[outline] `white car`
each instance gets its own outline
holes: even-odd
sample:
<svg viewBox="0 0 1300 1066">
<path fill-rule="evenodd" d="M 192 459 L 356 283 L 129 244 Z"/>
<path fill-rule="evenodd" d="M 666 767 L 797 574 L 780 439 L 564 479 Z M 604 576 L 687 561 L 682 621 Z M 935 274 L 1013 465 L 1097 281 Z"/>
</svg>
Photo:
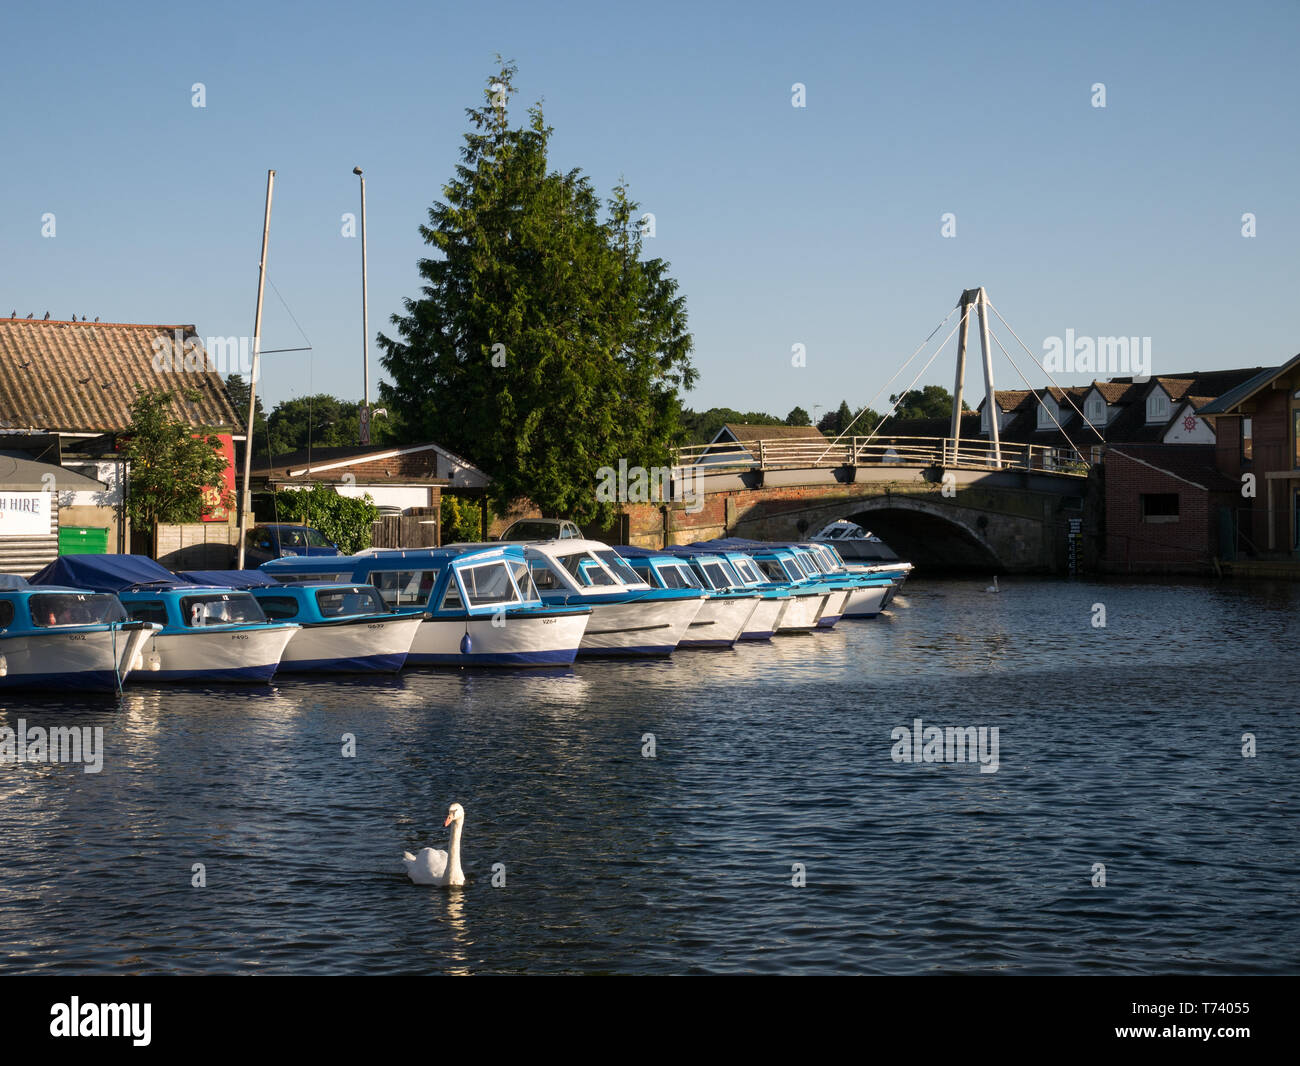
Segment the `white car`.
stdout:
<svg viewBox="0 0 1300 1066">
<path fill-rule="evenodd" d="M 574 522 L 568 520 L 540 518 L 530 518 L 517 521 L 508 527 L 497 540 L 504 542 L 539 541 L 562 539 L 582 539 L 583 535 Z"/>
</svg>

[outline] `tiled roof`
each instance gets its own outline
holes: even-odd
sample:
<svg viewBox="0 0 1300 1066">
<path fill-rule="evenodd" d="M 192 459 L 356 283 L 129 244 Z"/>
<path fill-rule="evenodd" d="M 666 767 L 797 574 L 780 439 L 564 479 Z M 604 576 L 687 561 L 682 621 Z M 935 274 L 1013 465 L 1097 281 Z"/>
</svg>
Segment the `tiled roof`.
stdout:
<svg viewBox="0 0 1300 1066">
<path fill-rule="evenodd" d="M 172 339 L 178 329 L 184 339 L 198 339 L 192 325 L 157 325 L 0 319 L 0 428 L 84 432 L 110 432 L 124 430 L 130 422 L 130 406 L 138 387 L 167 388 L 177 397 L 172 406 L 174 415 L 198 427 L 236 429 L 243 424 L 229 401 L 222 379 L 199 343 L 204 369 L 182 373 L 154 368 L 155 338 Z M 199 397 L 192 403 L 181 398 L 182 391 L 193 389 Z"/>
<path fill-rule="evenodd" d="M 742 443 L 759 440 L 796 439 L 826 440 L 827 438 L 814 426 L 760 425 L 727 423 L 724 427 L 736 440 Z"/>
</svg>

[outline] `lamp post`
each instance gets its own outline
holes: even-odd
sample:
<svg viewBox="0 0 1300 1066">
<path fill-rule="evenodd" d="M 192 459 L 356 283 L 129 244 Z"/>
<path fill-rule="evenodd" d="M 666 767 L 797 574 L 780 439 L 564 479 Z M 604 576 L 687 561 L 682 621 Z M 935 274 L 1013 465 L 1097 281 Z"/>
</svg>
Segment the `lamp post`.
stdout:
<svg viewBox="0 0 1300 1066">
<path fill-rule="evenodd" d="M 360 444 L 366 446 L 370 444 L 370 413 L 368 359 L 368 313 L 367 280 L 366 209 L 364 176 L 361 168 L 357 165 L 352 172 L 360 178 L 361 226 L 362 270 L 363 363 L 363 377 L 364 399 L 359 415 Z"/>
</svg>

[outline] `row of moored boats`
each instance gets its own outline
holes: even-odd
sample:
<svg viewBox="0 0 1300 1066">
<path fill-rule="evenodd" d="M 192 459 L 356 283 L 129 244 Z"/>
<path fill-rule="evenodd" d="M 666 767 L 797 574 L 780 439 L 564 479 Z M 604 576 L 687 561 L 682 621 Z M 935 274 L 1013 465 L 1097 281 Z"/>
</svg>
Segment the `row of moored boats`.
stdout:
<svg viewBox="0 0 1300 1066">
<path fill-rule="evenodd" d="M 201 683 L 235 681 L 266 682 L 276 675 L 330 672 L 395 672 L 408 665 L 532 667 L 566 665 L 586 656 L 665 656 L 680 648 L 730 648 L 738 642 L 829 630 L 843 619 L 871 618 L 886 608 L 912 568 L 907 562 L 857 564 L 845 561 L 829 543 L 777 543 L 725 539 L 663 549 L 643 549 L 572 538 L 536 542 L 457 545 L 433 549 L 371 550 L 352 556 L 297 556 L 273 560 L 257 570 L 172 573 L 145 556 L 63 555 L 29 580 L 0 574 L 0 687 L 115 691 L 126 681 Z"/>
</svg>

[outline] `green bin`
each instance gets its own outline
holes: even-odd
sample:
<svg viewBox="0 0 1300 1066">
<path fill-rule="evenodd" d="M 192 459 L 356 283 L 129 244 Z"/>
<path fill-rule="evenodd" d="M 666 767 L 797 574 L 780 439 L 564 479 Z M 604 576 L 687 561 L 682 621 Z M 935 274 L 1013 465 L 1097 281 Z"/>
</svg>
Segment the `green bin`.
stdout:
<svg viewBox="0 0 1300 1066">
<path fill-rule="evenodd" d="M 58 547 L 60 555 L 73 554 L 107 554 L 108 529 L 96 527 L 60 527 L 58 535 Z"/>
</svg>

